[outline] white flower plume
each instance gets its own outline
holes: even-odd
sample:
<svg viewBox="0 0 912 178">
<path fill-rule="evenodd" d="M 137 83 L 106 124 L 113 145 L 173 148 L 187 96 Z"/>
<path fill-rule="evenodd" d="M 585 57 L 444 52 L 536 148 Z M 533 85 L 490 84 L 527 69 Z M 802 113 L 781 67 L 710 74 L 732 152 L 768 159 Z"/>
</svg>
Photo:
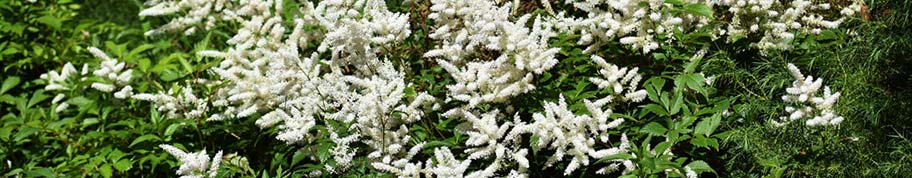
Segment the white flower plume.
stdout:
<svg viewBox="0 0 912 178">
<path fill-rule="evenodd" d="M 200 177 L 208 177 L 213 178 L 217 176 L 217 172 L 221 161 L 223 152 L 220 151 L 210 159 L 205 150 L 193 153 L 188 153 L 171 145 L 163 144 L 158 146 L 181 161 L 181 167 L 177 170 L 177 174 L 183 178 Z"/>
<path fill-rule="evenodd" d="M 841 95 L 839 92 L 832 93 L 828 86 L 823 86 L 823 78 L 817 78 L 816 80 L 811 76 L 804 76 L 798 68 L 789 62 L 788 67 L 790 72 L 795 79 L 791 87 L 786 89 L 786 94 L 782 96 L 783 101 L 793 104 L 788 106 L 784 110 L 790 114 L 786 117 L 781 117 L 779 121 L 771 121 L 776 125 L 781 125 L 794 120 L 810 118 L 804 123 L 809 126 L 831 126 L 839 125 L 844 119 L 843 117 L 836 115 L 833 106 Z M 821 87 L 823 87 L 823 95 L 817 95 Z"/>
</svg>

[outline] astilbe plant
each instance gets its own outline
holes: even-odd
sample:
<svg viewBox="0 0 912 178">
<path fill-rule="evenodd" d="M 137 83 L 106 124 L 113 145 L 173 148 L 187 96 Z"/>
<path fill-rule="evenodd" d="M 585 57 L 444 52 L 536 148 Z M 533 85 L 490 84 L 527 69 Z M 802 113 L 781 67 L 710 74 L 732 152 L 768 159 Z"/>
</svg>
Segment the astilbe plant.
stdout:
<svg viewBox="0 0 912 178">
<path fill-rule="evenodd" d="M 788 63 L 788 69 L 790 73 L 795 80 L 790 87 L 786 89 L 786 94 L 782 96 L 782 100 L 793 105 L 785 107 L 785 111 L 789 113 L 788 116 L 781 117 L 779 121 L 771 121 L 775 125 L 783 125 L 790 121 L 809 118 L 805 123 L 808 126 L 832 126 L 839 125 L 844 119 L 843 117 L 836 115 L 833 106 L 841 95 L 839 92 L 832 93 L 829 86 L 823 86 L 823 78 L 817 78 L 815 80 L 813 76 L 804 76 L 801 72 L 794 64 Z M 821 87 L 823 87 L 823 95 L 817 95 Z"/>
<path fill-rule="evenodd" d="M 433 33 L 429 34 L 430 39 L 438 40 L 441 44 L 426 52 L 423 56 L 435 59 L 457 82 L 447 86 L 449 90 L 447 100 L 455 100 L 469 103 L 462 109 L 473 107 L 479 103 L 504 102 L 509 98 L 529 91 L 535 88 L 531 83 L 535 74 L 540 74 L 554 66 L 558 62 L 554 57 L 559 48 L 549 47 L 547 40 L 557 35 L 537 16 L 530 27 L 525 26 L 532 16 L 527 14 L 514 21 L 510 20 L 512 4 L 508 3 L 501 6 L 492 1 L 481 0 L 469 1 L 447 0 L 432 0 L 430 9 L 432 13 L 427 17 L 433 20 L 437 25 Z M 447 113 L 460 111 L 452 110 Z"/>
<path fill-rule="evenodd" d="M 410 14 L 389 11 L 384 0 L 336 0 L 302 3 L 299 9 L 288 11 L 281 0 L 150 0 L 140 16 L 175 16 L 169 23 L 147 32 L 149 36 L 174 32 L 191 35 L 200 29 L 211 30 L 220 22 L 240 25 L 226 42 L 229 48 L 198 51 L 196 55 L 219 59 L 221 63 L 206 70 L 212 80 L 198 79 L 178 82 L 166 90 L 135 93 L 130 85 L 133 73 L 129 66 L 92 47 L 87 50 L 101 60 L 98 66 L 83 65 L 81 72 L 68 62 L 60 71 L 51 71 L 41 77 L 49 82 L 45 90 L 76 90 L 90 87 L 118 98 L 150 102 L 168 118 L 219 121 L 252 119 L 258 128 L 279 130 L 274 138 L 289 145 L 307 147 L 321 141 L 333 143 L 329 153 L 334 160 L 321 166 L 328 174 L 345 174 L 362 156 L 373 169 L 404 177 L 527 177 L 531 166 L 530 151 L 553 151 L 543 167 L 563 167 L 563 175 L 570 175 L 598 161 L 609 163 L 595 171 L 599 174 L 619 173 L 626 175 L 638 169 L 637 157 L 655 156 L 670 162 L 673 156 L 669 147 L 657 154 L 647 142 L 642 149 L 632 145 L 625 130 L 617 130 L 626 119 L 613 115 L 617 105 L 643 102 L 649 93 L 639 87 L 642 78 L 637 67 L 619 67 L 597 55 L 606 44 L 619 43 L 645 54 L 678 40 L 676 35 L 697 31 L 704 27 L 712 27 L 713 39 L 725 35 L 730 43 L 743 36 L 763 34 L 753 46 L 763 49 L 788 49 L 796 33 L 817 33 L 837 26 L 861 8 L 858 2 L 842 8 L 840 18 L 831 21 L 815 12 L 829 10 L 831 5 L 801 0 L 785 2 L 769 0 L 732 1 L 684 0 L 564 1 L 579 13 L 555 12 L 547 1 L 540 2 L 551 15 L 520 14 L 518 3 L 487 0 L 431 0 L 427 19 L 433 23 L 427 36 L 432 42 L 429 50 L 419 52 L 433 61 L 455 80 L 447 84 L 444 99 L 448 107 L 442 112 L 427 113 L 441 108 L 438 98 L 425 92 L 417 92 L 404 71 L 388 59 L 395 48 L 411 36 Z M 530 113 L 532 118 L 523 118 L 511 108 L 500 110 L 499 106 L 536 89 L 535 78 L 548 73 L 557 63 L 560 49 L 548 43 L 560 33 L 580 36 L 576 42 L 598 67 L 597 77 L 583 78 L 609 94 L 593 100 L 585 98 L 579 103 L 568 103 L 562 94 L 556 102 L 544 102 L 540 112 Z M 781 99 L 796 105 L 784 109 L 791 114 L 773 124 L 806 118 L 808 126 L 837 125 L 844 119 L 834 114 L 833 105 L 841 94 L 824 87 L 823 96 L 816 96 L 823 80 L 805 76 L 790 63 L 789 69 L 796 80 Z M 464 123 L 455 130 L 469 137 L 460 146 L 434 148 L 432 159 L 416 161 L 426 143 L 411 136 L 414 124 L 432 113 Z M 169 145 L 159 146 L 182 161 L 177 174 L 186 177 L 216 177 L 222 152 L 210 159 L 206 152 L 189 153 Z M 715 27 L 712 8 L 728 9 L 723 13 L 732 20 Z M 669 175 L 699 176 L 688 166 L 663 170 Z M 574 112 L 572 104 L 581 104 L 586 110 Z M 59 93 L 52 101 L 56 104 L 67 96 Z M 69 107 L 62 102 L 55 110 L 60 111 Z M 629 154 L 631 158 L 610 157 Z M 310 175 L 317 176 L 325 172 L 315 171 Z M 93 77 L 85 76 L 94 68 Z"/>
<path fill-rule="evenodd" d="M 587 13 L 585 17 L 576 17 L 560 12 L 555 20 L 561 32 L 581 34 L 578 44 L 590 46 L 583 51 L 590 52 L 599 50 L 602 46 L 610 41 L 616 41 L 647 54 L 656 49 L 663 43 L 668 43 L 674 40 L 675 31 L 686 32 L 707 25 L 712 19 L 704 14 L 680 13 L 673 12 L 673 7 L 682 3 L 709 4 L 709 1 L 697 0 L 686 0 L 677 2 L 661 0 L 641 0 L 607 1 L 575 0 L 564 2 Z M 666 41 L 657 41 L 658 37 L 663 37 Z"/>
<path fill-rule="evenodd" d="M 330 172 L 342 172 L 350 164 L 354 151 L 347 151 L 348 145 L 359 141 L 371 147 L 368 157 L 375 162 L 386 164 L 398 162 L 404 157 L 409 158 L 416 154 L 421 144 L 409 146 L 408 124 L 422 118 L 424 105 L 436 99 L 423 92 L 408 99 L 404 92 L 409 85 L 405 83 L 403 74 L 397 71 L 390 62 L 379 57 L 390 45 L 401 41 L 410 34 L 405 15 L 388 11 L 383 1 L 366 0 L 354 1 L 323 1 L 317 4 L 305 3 L 298 18 L 293 19 L 294 25 L 290 34 L 286 34 L 286 27 L 282 19 L 282 1 L 266 1 L 227 2 L 225 6 L 234 8 L 211 12 L 210 16 L 229 16 L 237 18 L 222 18 L 244 25 L 227 43 L 233 46 L 226 51 L 201 51 L 199 55 L 224 59 L 219 65 L 209 70 L 221 80 L 213 82 L 221 86 L 203 103 L 178 102 L 171 100 L 158 101 L 153 98 L 167 98 L 168 93 L 146 95 L 159 106 L 190 104 L 207 107 L 202 113 L 195 112 L 171 115 L 176 117 L 197 118 L 207 115 L 209 121 L 240 119 L 262 114 L 255 124 L 266 129 L 278 125 L 280 131 L 276 138 L 291 144 L 314 142 L 313 128 L 316 124 L 332 121 L 348 123 L 350 128 L 338 128 L 355 131 L 349 136 L 341 136 L 331 130 L 332 139 L 336 144 L 335 155 L 337 167 L 327 166 Z M 317 49 L 307 49 L 307 43 L 323 38 Z M 303 26 L 316 26 L 324 30 L 305 31 Z M 302 57 L 300 51 L 311 51 L 310 57 Z M 200 14 L 192 14 L 181 18 L 191 18 Z M 329 55 L 330 59 L 323 59 L 320 55 Z M 178 108 L 171 110 L 189 111 Z"/>
<path fill-rule="evenodd" d="M 101 60 L 99 66 L 90 66 L 87 64 L 83 64 L 82 69 L 78 72 L 72 63 L 67 62 L 60 71 L 51 71 L 40 76 L 40 77 L 48 82 L 44 89 L 50 91 L 73 91 L 91 88 L 100 91 L 110 93 L 119 90 L 114 93 L 115 98 L 122 99 L 128 98 L 132 93 L 132 88 L 129 84 L 133 77 L 133 69 L 126 69 L 126 64 L 114 58 L 112 58 L 100 50 L 94 47 L 88 47 L 89 52 Z M 56 104 L 66 98 L 66 94 L 60 93 L 53 98 L 52 103 Z M 56 112 L 60 112 L 66 109 L 70 105 L 65 102 L 59 104 L 55 109 Z M 91 82 L 83 86 L 82 82 Z M 90 69 L 93 75 L 89 76 Z"/>
<path fill-rule="evenodd" d="M 217 176 L 223 153 L 222 151 L 217 152 L 211 159 L 205 150 L 193 153 L 189 153 L 182 150 L 171 145 L 163 144 L 158 146 L 173 156 L 181 160 L 181 167 L 175 172 L 183 178 L 213 178 Z"/>
<path fill-rule="evenodd" d="M 792 42 L 797 33 L 819 34 L 822 30 L 836 28 L 849 17 L 854 16 L 857 12 L 861 11 L 861 7 L 864 2 L 857 0 L 851 0 L 852 4 L 840 8 L 838 18 L 825 17 L 826 12 L 833 9 L 835 5 L 828 3 L 820 3 L 808 0 L 781 1 L 775 0 L 751 0 L 747 1 L 735 0 L 722 0 L 714 3 L 727 11 L 731 18 L 724 28 L 716 29 L 717 34 L 726 35 L 729 41 L 751 36 L 760 36 L 760 40 L 751 44 L 756 47 L 762 49 L 793 49 Z"/>
</svg>

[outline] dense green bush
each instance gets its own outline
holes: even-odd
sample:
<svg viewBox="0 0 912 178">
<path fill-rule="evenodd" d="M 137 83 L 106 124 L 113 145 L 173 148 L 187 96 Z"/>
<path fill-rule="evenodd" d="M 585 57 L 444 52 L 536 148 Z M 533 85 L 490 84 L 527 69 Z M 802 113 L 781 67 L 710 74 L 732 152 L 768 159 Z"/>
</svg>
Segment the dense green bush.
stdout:
<svg viewBox="0 0 912 178">
<path fill-rule="evenodd" d="M 729 10 L 724 2 L 664 0 L 653 8 L 645 1 L 633 7 L 663 14 L 654 19 L 594 10 L 616 8 L 606 4 L 586 8 L 571 1 L 455 1 L 490 15 L 472 18 L 462 12 L 449 14 L 440 4 L 451 1 L 328 1 L 337 3 L 285 0 L 273 2 L 222 0 L 181 1 L 206 3 L 158 5 L 159 1 L 0 0 L 0 172 L 5 177 L 154 177 L 181 175 L 229 177 L 404 177 L 409 170 L 429 176 L 447 177 L 440 172 L 491 174 L 496 177 L 523 175 L 530 177 L 695 177 L 912 177 L 912 122 L 909 118 L 912 82 L 912 38 L 906 29 L 912 28 L 912 7 L 904 1 L 806 1 L 815 4 L 829 3 L 832 9 L 813 9 L 806 12 L 827 19 L 843 18 L 838 28 L 821 28 L 806 21 L 802 28 L 787 29 L 795 35 L 789 39 L 773 33 L 775 27 L 762 26 L 758 32 L 719 31 L 778 21 L 752 12 Z M 806 126 L 807 117 L 779 126 L 770 122 L 790 115 L 782 98 L 795 83 L 787 65 L 795 64 L 805 75 L 824 78 L 823 84 L 842 94 L 832 110 L 846 121 L 829 126 Z M 510 36 L 467 48 L 468 43 L 490 39 L 441 35 L 441 16 L 457 20 L 447 22 L 455 35 L 466 24 L 486 22 L 478 19 L 503 17 L 495 30 L 466 30 L 484 37 Z M 585 19 L 600 13 L 611 13 L 641 25 L 636 30 L 609 35 L 597 34 L 613 27 L 586 26 L 566 19 Z M 247 89 L 275 85 L 274 81 L 309 83 L 253 91 L 253 96 L 242 97 Z M 164 25 L 197 15 L 192 10 L 215 8 L 197 22 Z M 856 4 L 863 9 L 847 16 L 838 10 Z M 656 19 L 683 17 L 675 26 Z M 114 78 L 92 73 L 113 68 Z M 785 9 L 790 1 L 778 1 L 771 9 Z M 249 11 L 233 9 L 256 3 L 264 3 Z M 227 3 L 222 9 L 204 6 L 211 2 Z M 249 32 L 249 25 L 265 26 L 261 32 Z M 321 19 L 339 9 L 349 13 Z M 505 82 L 482 83 L 479 78 L 497 79 Z M 58 80 L 52 76 L 67 73 L 69 66 L 75 70 Z M 321 71 L 307 74 L 286 74 L 313 69 Z M 755 17 L 757 22 L 741 21 L 742 16 Z M 599 170 L 614 165 L 618 171 Z M 123 83 L 118 76 L 129 72 Z M 558 130 L 534 130 L 547 127 Z"/>
</svg>

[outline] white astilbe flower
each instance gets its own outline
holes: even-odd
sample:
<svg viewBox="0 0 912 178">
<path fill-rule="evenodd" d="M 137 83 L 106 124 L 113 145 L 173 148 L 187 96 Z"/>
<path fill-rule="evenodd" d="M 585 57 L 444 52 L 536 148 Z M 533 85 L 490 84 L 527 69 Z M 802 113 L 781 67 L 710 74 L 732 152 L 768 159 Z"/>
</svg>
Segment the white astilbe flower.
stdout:
<svg viewBox="0 0 912 178">
<path fill-rule="evenodd" d="M 434 158 L 436 161 L 433 167 L 427 167 L 429 173 L 437 177 L 456 178 L 460 177 L 464 177 L 464 173 L 468 168 L 471 163 L 471 160 L 458 160 L 453 154 L 447 147 L 442 147 L 434 149 Z"/>
<path fill-rule="evenodd" d="M 387 10 L 386 3 L 381 0 L 335 0 L 331 1 L 322 1 L 314 7 L 310 2 L 305 4 L 306 19 L 321 26 L 324 30 L 324 34 L 313 35 L 324 37 L 317 49 L 318 53 L 329 52 L 332 58 L 330 62 L 340 66 L 349 65 L 358 65 L 357 70 L 364 73 L 370 73 L 372 69 L 379 65 L 377 54 L 393 48 L 392 44 L 402 41 L 410 35 L 408 19 L 409 14 L 395 13 Z"/>
<path fill-rule="evenodd" d="M 224 51 L 202 50 L 198 55 L 223 59 L 219 65 L 210 69 L 211 73 L 219 77 L 219 87 L 202 103 L 183 101 L 190 97 L 171 97 L 171 94 L 134 94 L 134 99 L 155 101 L 159 107 L 169 111 L 189 111 L 185 104 L 201 106 L 192 116 L 209 115 L 208 120 L 218 120 L 259 117 L 255 122 L 260 128 L 278 127 L 279 132 L 276 138 L 289 144 L 310 142 L 314 140 L 314 128 L 321 118 L 350 124 L 348 136 L 342 136 L 332 130 L 330 134 L 336 145 L 332 151 L 337 165 L 325 167 L 330 173 L 343 173 L 357 152 L 350 150 L 349 145 L 358 142 L 369 146 L 367 157 L 384 169 L 383 165 L 398 167 L 404 166 L 419 151 L 422 145 L 411 145 L 412 149 L 408 149 L 410 139 L 407 124 L 420 120 L 424 113 L 424 108 L 435 98 L 422 91 L 413 96 L 406 96 L 406 88 L 411 86 L 405 82 L 403 73 L 396 70 L 390 61 L 380 58 L 384 53 L 393 48 L 392 44 L 403 41 L 410 33 L 407 14 L 393 13 L 386 9 L 386 2 L 378 0 L 351 0 L 322 1 L 315 5 L 310 2 L 305 3 L 293 20 L 294 24 L 290 34 L 286 33 L 286 22 L 281 15 L 283 1 L 241 1 L 209 15 L 240 23 L 243 27 L 226 42 L 233 47 Z M 307 44 L 322 37 L 322 41 L 316 49 L 307 49 Z M 321 30 L 305 31 L 304 26 L 311 27 L 316 26 Z M 302 56 L 302 51 L 314 50 L 309 56 Z M 175 112 L 174 116 L 188 117 L 186 113 Z M 329 59 L 319 58 L 324 53 Z"/>
<path fill-rule="evenodd" d="M 657 48 L 664 43 L 668 43 L 674 40 L 674 34 L 675 30 L 686 32 L 691 29 L 701 27 L 708 24 L 712 19 L 697 15 L 686 13 L 678 13 L 673 11 L 673 4 L 662 0 L 610 0 L 606 1 L 584 0 L 571 0 L 564 2 L 587 13 L 585 17 L 573 17 L 560 12 L 554 20 L 561 31 L 572 33 L 578 32 L 581 36 L 578 44 L 590 46 L 583 51 L 589 53 L 597 50 L 608 41 L 615 40 L 634 49 L 647 53 Z M 711 5 L 707 0 L 683 0 L 682 3 L 689 3 Z M 656 41 L 659 36 L 665 36 L 666 41 Z"/>
<path fill-rule="evenodd" d="M 180 89 L 181 93 L 177 93 L 174 89 L 170 89 L 166 92 L 161 92 L 154 94 L 148 93 L 130 94 L 130 98 L 137 100 L 152 102 L 156 105 L 157 110 L 165 113 L 165 116 L 171 118 L 201 118 L 209 110 L 208 98 L 200 98 L 195 95 L 191 86 L 185 86 Z M 114 94 L 117 96 L 119 92 Z"/>
<path fill-rule="evenodd" d="M 108 56 L 100 50 L 94 47 L 89 47 L 88 50 L 94 55 L 98 58 L 101 59 L 100 68 L 94 71 L 93 74 L 106 80 L 106 81 L 110 81 L 120 86 L 128 84 L 132 78 L 133 73 L 131 68 L 124 71 L 126 64 Z M 104 91 L 106 90 L 98 89 L 106 92 L 110 92 L 114 90 L 114 86 L 109 84 L 101 84 L 104 85 L 108 85 L 111 87 L 103 87 L 106 89 L 110 88 L 110 90 Z M 96 88 L 93 83 L 93 88 Z"/>
<path fill-rule="evenodd" d="M 81 90 L 91 88 L 102 92 L 109 93 L 119 90 L 114 95 L 115 98 L 122 99 L 128 98 L 132 93 L 132 87 L 128 85 L 132 78 L 133 73 L 132 69 L 126 69 L 126 63 L 122 62 L 110 57 L 100 50 L 94 47 L 89 47 L 87 50 L 100 60 L 100 65 L 91 67 L 87 64 L 83 64 L 82 69 L 78 71 L 73 64 L 68 62 L 64 65 L 60 71 L 53 70 L 39 76 L 42 79 L 47 80 L 47 84 L 44 89 L 50 91 L 73 90 Z M 66 109 L 69 105 L 68 103 L 58 103 L 67 96 L 60 92 L 54 99 L 52 103 L 57 105 L 54 110 L 56 112 L 61 112 Z M 91 73 L 99 78 L 87 86 L 78 84 L 89 80 L 88 75 L 91 69 L 95 69 Z M 118 90 L 118 86 L 123 88 Z"/>
<path fill-rule="evenodd" d="M 66 90 L 73 89 L 68 85 L 72 85 L 67 80 L 71 77 L 80 76 L 85 76 L 88 72 L 88 64 L 84 64 L 82 72 L 78 71 L 73 64 L 68 62 L 64 66 L 59 72 L 52 70 L 47 73 L 40 75 L 40 78 L 48 81 L 48 83 L 44 89 L 49 91 L 60 90 Z M 79 80 L 87 80 L 83 77 Z"/>
<path fill-rule="evenodd" d="M 783 49 L 787 50 L 792 48 L 792 41 L 798 32 L 805 33 L 818 34 L 824 29 L 830 29 L 837 28 L 848 17 L 854 16 L 856 12 L 861 11 L 862 1 L 853 0 L 851 5 L 844 7 L 839 11 L 844 15 L 834 19 L 823 17 L 832 9 L 830 3 L 818 3 L 814 1 L 806 0 L 781 1 L 775 0 L 754 0 L 748 1 L 736 0 L 711 1 L 724 10 L 731 18 L 725 27 L 716 30 L 717 34 L 727 35 L 729 41 L 754 36 L 760 36 L 760 40 L 751 44 L 763 50 L 772 49 Z"/>
<path fill-rule="evenodd" d="M 532 84 L 533 74 L 540 74 L 554 66 L 558 62 L 554 57 L 559 48 L 550 48 L 547 42 L 549 38 L 556 36 L 549 23 L 543 23 L 540 18 L 536 17 L 531 27 L 525 27 L 532 15 L 524 15 L 514 21 L 510 21 L 510 3 L 499 7 L 494 1 L 484 0 L 463 1 L 457 0 L 433 0 L 429 17 L 438 25 L 430 35 L 431 39 L 441 41 L 440 45 L 424 54 L 425 57 L 436 58 L 437 62 L 455 79 L 456 83 L 448 86 L 448 100 L 468 102 L 467 109 L 481 103 L 506 101 L 510 97 L 525 93 L 535 88 Z"/>
<path fill-rule="evenodd" d="M 714 19 L 694 14 L 676 12 L 675 2 L 660 0 L 613 0 L 605 1 L 583 0 L 564 1 L 587 13 L 582 17 L 577 17 L 560 12 L 551 20 L 561 32 L 581 34 L 578 44 L 589 45 L 585 52 L 591 52 L 597 50 L 608 41 L 615 40 L 647 54 L 661 45 L 675 41 L 675 30 L 686 33 L 707 25 Z M 835 29 L 847 18 L 861 11 L 864 1 L 853 0 L 852 4 L 838 9 L 841 15 L 835 18 L 824 15 L 831 12 L 831 3 L 818 3 L 808 0 L 792 0 L 788 1 L 768 0 L 683 0 L 676 3 L 704 5 L 711 9 L 722 9 L 715 12 L 715 18 L 725 17 L 724 25 L 713 30 L 713 39 L 726 35 L 729 42 L 746 37 L 760 36 L 758 40 L 751 45 L 763 50 L 776 49 L 791 49 L 796 33 L 818 34 L 824 29 Z M 659 41 L 658 37 L 664 37 L 665 41 Z"/>
<path fill-rule="evenodd" d="M 379 170 L 391 173 L 400 177 L 405 177 L 416 178 L 421 177 L 422 174 L 426 174 L 428 177 L 432 177 L 427 171 L 426 167 L 430 167 L 431 162 L 430 160 L 426 161 L 427 165 L 423 165 L 419 162 L 415 163 L 410 162 L 413 158 L 421 149 L 424 145 L 424 143 L 420 143 L 412 147 L 405 156 L 401 158 L 396 160 L 392 160 L 384 159 L 383 161 L 375 162 L 371 163 L 371 166 Z"/>
<path fill-rule="evenodd" d="M 358 140 L 360 134 L 354 134 L 344 137 L 340 137 L 338 133 L 337 134 L 331 126 L 327 128 L 330 132 L 330 139 L 337 145 L 330 151 L 333 157 L 336 162 L 335 167 L 329 165 L 325 165 L 328 171 L 333 172 L 337 170 L 344 170 L 352 165 L 352 161 L 358 148 L 351 149 L 348 145 Z"/>
<path fill-rule="evenodd" d="M 189 153 L 170 145 L 162 144 L 158 146 L 181 161 L 181 165 L 176 173 L 182 177 L 180 178 L 201 178 L 206 177 L 213 178 L 217 176 L 217 171 L 220 165 L 223 152 L 219 151 L 215 156 L 211 158 L 211 163 L 209 157 L 205 150 L 194 153 Z"/>
<path fill-rule="evenodd" d="M 512 169 L 506 177 L 525 177 L 525 171 L 529 166 L 529 162 L 526 157 L 528 150 L 524 148 L 519 148 L 515 144 L 520 141 L 518 135 L 522 132 L 518 130 L 508 133 L 512 123 L 508 122 L 499 126 L 495 125 L 499 114 L 497 110 L 483 114 L 480 119 L 476 114 L 464 111 L 458 115 L 466 118 L 472 126 L 467 130 L 461 130 L 471 137 L 466 144 L 469 148 L 464 151 L 471 155 L 465 160 L 458 160 L 448 148 L 436 148 L 434 152 L 436 161 L 428 160 L 423 164 L 419 162 L 410 162 L 413 153 L 404 158 L 391 163 L 383 162 L 378 162 L 371 164 L 374 168 L 391 173 L 399 177 L 419 177 L 423 175 L 427 177 L 436 177 L 459 178 L 465 177 L 478 178 L 497 177 L 499 171 L 506 169 L 510 161 L 515 161 L 520 169 Z M 492 162 L 484 169 L 465 173 L 474 160 L 486 160 L 490 158 Z"/>
<path fill-rule="evenodd" d="M 795 79 L 791 87 L 786 89 L 786 94 L 781 97 L 786 102 L 793 104 L 792 106 L 787 106 L 784 110 L 790 114 L 787 116 L 781 117 L 779 121 L 771 121 L 775 125 L 782 125 L 790 121 L 801 119 L 810 118 L 804 123 L 809 126 L 818 126 L 839 125 L 844 119 L 843 117 L 836 115 L 833 106 L 841 95 L 839 92 L 832 93 L 828 86 L 823 86 L 823 78 L 817 78 L 816 80 L 811 76 L 804 76 L 798 68 L 789 62 L 788 67 L 790 72 Z M 818 95 L 818 92 L 822 86 L 824 87 L 823 96 Z"/>
<path fill-rule="evenodd" d="M 556 162 L 563 160 L 564 156 L 568 155 L 572 157 L 564 172 L 565 175 L 568 175 L 581 166 L 588 166 L 590 163 L 590 157 L 597 159 L 608 156 L 627 152 L 626 147 L 602 148 L 603 149 L 596 148 L 596 143 L 606 143 L 609 139 L 609 129 L 618 127 L 625 120 L 621 118 L 609 120 L 611 109 L 604 109 L 605 101 L 590 102 L 589 100 L 583 100 L 591 115 L 576 115 L 568 109 L 562 95 L 557 103 L 547 102 L 544 106 L 545 113 L 535 113 L 533 116 L 533 122 L 524 126 L 533 135 L 539 138 L 538 143 L 536 147 L 540 149 L 547 148 L 555 151 L 546 164 L 547 168 L 551 166 Z"/>
<path fill-rule="evenodd" d="M 628 67 L 620 68 L 613 64 L 607 63 L 603 58 L 592 54 L 591 59 L 602 68 L 597 72 L 602 75 L 603 78 L 590 77 L 588 80 L 597 85 L 599 89 L 603 89 L 607 88 L 612 90 L 612 95 L 605 98 L 609 101 L 615 100 L 622 102 L 640 102 L 646 98 L 647 93 L 644 89 L 637 90 L 637 87 L 642 76 L 637 73 L 638 69 L 636 66 L 631 69 L 626 68 Z"/>
<path fill-rule="evenodd" d="M 177 14 L 179 13 L 184 15 L 173 19 L 168 23 L 158 28 L 146 32 L 145 35 L 154 35 L 169 32 L 181 32 L 187 35 L 194 34 L 200 27 L 204 30 L 209 30 L 222 21 L 235 21 L 245 15 L 249 15 L 259 13 L 271 4 L 269 0 L 245 0 L 241 1 L 233 0 L 146 0 L 145 5 L 149 7 L 143 10 L 138 14 L 141 16 L 163 16 Z"/>
</svg>

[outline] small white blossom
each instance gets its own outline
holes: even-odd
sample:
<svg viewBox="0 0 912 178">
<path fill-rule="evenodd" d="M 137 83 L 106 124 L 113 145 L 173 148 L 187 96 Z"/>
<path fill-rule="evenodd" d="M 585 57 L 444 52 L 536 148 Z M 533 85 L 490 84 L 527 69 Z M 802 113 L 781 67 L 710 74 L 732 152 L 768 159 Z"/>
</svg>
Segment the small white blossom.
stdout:
<svg viewBox="0 0 912 178">
<path fill-rule="evenodd" d="M 804 123 L 809 126 L 819 126 L 838 125 L 845 119 L 835 114 L 833 107 L 836 102 L 841 95 L 839 92 L 832 93 L 828 86 L 824 86 L 822 78 L 815 79 L 811 76 L 804 76 L 798 68 L 789 62 L 788 67 L 790 72 L 795 79 L 791 87 L 786 89 L 786 94 L 781 97 L 786 102 L 794 104 L 785 108 L 785 111 L 789 113 L 789 117 L 782 117 L 777 121 L 773 121 L 774 125 L 780 125 L 786 122 L 806 118 L 810 118 Z M 818 90 L 823 87 L 823 96 L 818 96 Z"/>
<path fill-rule="evenodd" d="M 165 144 L 163 144 L 158 146 L 160 147 L 170 154 L 177 158 L 181 161 L 181 165 L 177 172 L 177 174 L 183 177 L 208 177 L 212 178 L 217 176 L 217 171 L 221 161 L 223 152 L 219 151 L 211 160 L 205 150 L 194 153 L 188 153 L 173 146 Z"/>
</svg>

